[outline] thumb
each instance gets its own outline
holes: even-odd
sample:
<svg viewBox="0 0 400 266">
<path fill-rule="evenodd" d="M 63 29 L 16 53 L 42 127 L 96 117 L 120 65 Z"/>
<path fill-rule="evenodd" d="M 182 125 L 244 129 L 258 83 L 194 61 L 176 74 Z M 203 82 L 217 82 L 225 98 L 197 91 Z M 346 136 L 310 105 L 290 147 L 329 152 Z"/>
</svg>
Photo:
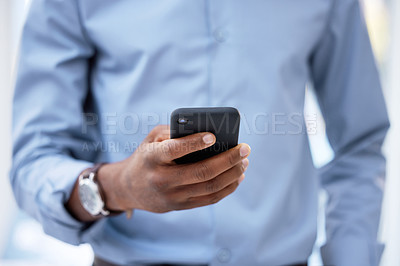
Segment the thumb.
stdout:
<svg viewBox="0 0 400 266">
<path fill-rule="evenodd" d="M 213 145 L 216 140 L 215 136 L 211 133 L 205 132 L 201 132 L 203 133 L 198 133 L 175 139 L 169 139 L 162 141 L 158 147 L 158 152 L 160 161 L 165 162 L 170 162 L 176 159 L 193 152 L 204 149 Z"/>
</svg>

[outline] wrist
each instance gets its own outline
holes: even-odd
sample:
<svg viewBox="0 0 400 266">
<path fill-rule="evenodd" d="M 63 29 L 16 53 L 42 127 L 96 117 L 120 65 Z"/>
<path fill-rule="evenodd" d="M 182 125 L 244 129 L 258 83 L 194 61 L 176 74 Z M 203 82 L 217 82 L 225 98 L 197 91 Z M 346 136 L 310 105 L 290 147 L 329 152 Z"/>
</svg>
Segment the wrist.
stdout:
<svg viewBox="0 0 400 266">
<path fill-rule="evenodd" d="M 111 164 L 106 164 L 101 167 L 98 172 L 97 179 L 101 185 L 105 196 L 105 209 L 112 211 L 126 211 L 128 208 L 125 206 L 123 194 L 123 186 L 121 186 L 121 173 L 123 169 L 122 163 L 109 163 Z"/>
</svg>

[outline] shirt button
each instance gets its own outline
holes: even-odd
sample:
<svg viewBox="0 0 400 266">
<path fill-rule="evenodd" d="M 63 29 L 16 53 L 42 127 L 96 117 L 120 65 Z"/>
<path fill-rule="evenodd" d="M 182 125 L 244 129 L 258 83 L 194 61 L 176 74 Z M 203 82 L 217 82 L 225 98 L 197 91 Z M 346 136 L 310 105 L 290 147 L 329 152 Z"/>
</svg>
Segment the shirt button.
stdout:
<svg viewBox="0 0 400 266">
<path fill-rule="evenodd" d="M 231 257 L 231 251 L 229 249 L 223 248 L 224 249 L 220 249 L 217 255 L 218 260 L 222 263 L 226 263 L 229 262 L 229 261 Z"/>
<path fill-rule="evenodd" d="M 217 42 L 222 43 L 227 41 L 229 36 L 229 32 L 225 29 L 221 28 L 219 28 L 214 31 L 214 37 Z"/>
</svg>

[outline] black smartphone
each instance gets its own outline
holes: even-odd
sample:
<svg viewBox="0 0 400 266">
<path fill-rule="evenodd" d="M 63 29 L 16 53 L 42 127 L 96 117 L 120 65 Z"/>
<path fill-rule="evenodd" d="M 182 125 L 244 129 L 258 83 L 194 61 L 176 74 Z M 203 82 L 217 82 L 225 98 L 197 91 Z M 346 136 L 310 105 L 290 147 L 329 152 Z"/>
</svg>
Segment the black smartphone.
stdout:
<svg viewBox="0 0 400 266">
<path fill-rule="evenodd" d="M 180 138 L 192 134 L 202 132 L 212 132 L 216 137 L 216 143 L 212 146 L 205 149 L 188 154 L 175 160 L 175 162 L 180 164 L 196 162 L 208 158 L 225 151 L 237 145 L 238 141 L 240 121 L 240 115 L 238 110 L 232 107 L 212 107 L 210 108 L 181 108 L 177 109 L 171 114 L 170 131 L 171 138 Z"/>
</svg>

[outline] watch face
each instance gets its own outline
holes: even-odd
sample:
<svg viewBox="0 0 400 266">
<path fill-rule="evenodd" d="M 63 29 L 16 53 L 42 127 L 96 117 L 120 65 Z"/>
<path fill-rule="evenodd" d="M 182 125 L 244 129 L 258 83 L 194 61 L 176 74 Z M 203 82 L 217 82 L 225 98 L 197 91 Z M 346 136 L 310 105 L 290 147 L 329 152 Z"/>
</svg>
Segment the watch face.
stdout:
<svg viewBox="0 0 400 266">
<path fill-rule="evenodd" d="M 79 195 L 82 205 L 85 209 L 87 211 L 93 216 L 98 215 L 101 211 L 103 207 L 103 202 L 100 195 L 98 191 L 97 185 L 92 181 L 86 178 L 86 179 L 81 180 L 79 183 Z"/>
</svg>

